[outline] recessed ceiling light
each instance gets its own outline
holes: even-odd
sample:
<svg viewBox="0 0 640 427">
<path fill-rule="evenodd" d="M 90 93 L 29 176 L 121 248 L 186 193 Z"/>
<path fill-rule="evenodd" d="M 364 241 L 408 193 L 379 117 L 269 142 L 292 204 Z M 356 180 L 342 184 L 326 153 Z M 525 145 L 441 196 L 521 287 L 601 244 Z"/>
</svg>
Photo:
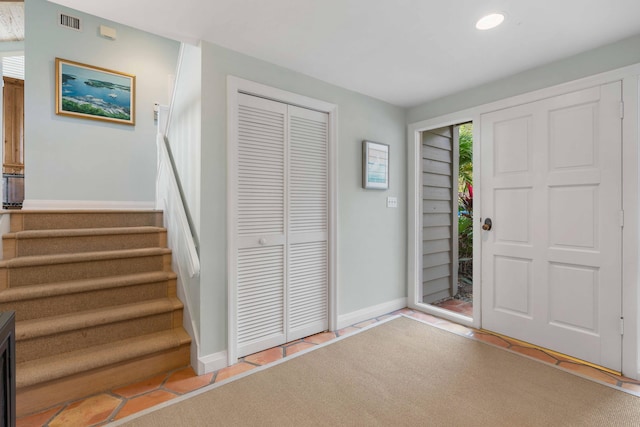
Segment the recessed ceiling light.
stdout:
<svg viewBox="0 0 640 427">
<path fill-rule="evenodd" d="M 486 30 L 494 28 L 501 24 L 504 20 L 504 15 L 499 13 L 494 13 L 485 16 L 478 20 L 475 27 L 479 30 Z"/>
</svg>

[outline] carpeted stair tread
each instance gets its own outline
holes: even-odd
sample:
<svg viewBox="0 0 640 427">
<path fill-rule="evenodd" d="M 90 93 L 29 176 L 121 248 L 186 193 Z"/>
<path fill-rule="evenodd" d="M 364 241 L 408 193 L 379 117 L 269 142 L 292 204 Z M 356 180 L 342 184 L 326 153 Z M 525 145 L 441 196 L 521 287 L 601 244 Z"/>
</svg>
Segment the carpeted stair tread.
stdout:
<svg viewBox="0 0 640 427">
<path fill-rule="evenodd" d="M 123 227 L 101 228 L 56 229 L 46 230 L 27 230 L 14 232 L 3 235 L 3 239 L 31 239 L 57 237 L 97 236 L 110 235 L 155 233 L 165 231 L 163 227 L 143 226 L 135 227 Z"/>
<path fill-rule="evenodd" d="M 149 316 L 160 313 L 166 313 L 183 308 L 183 304 L 176 298 L 165 298 L 156 300 L 99 309 L 39 319 L 35 319 L 16 322 L 16 341 L 26 340 L 73 330 L 84 329 L 96 326 Z"/>
<path fill-rule="evenodd" d="M 173 349 L 191 342 L 189 335 L 181 327 L 165 331 L 144 336 L 132 338 L 109 344 L 38 359 L 18 364 L 16 368 L 16 385 L 18 389 L 101 368 L 134 359 Z"/>
<path fill-rule="evenodd" d="M 182 326 L 184 306 L 177 296 L 177 275 L 171 270 L 172 252 L 167 246 L 167 230 L 163 226 L 162 211 L 117 210 L 51 211 L 11 211 L 9 233 L 3 236 L 3 258 L 0 262 L 0 310 L 16 310 L 16 376 L 18 412 L 33 413 L 71 399 L 76 399 L 172 369 L 188 364 L 191 339 Z"/>
<path fill-rule="evenodd" d="M 116 250 L 167 247 L 167 231 L 164 227 L 144 226 L 137 227 L 85 228 L 71 229 L 35 230 L 19 231 L 2 235 L 4 260 L 9 260 L 18 257 L 52 255 L 57 254 L 83 253 Z"/>
<path fill-rule="evenodd" d="M 136 257 L 152 256 L 170 254 L 171 250 L 167 248 L 142 248 L 140 249 L 130 249 L 110 251 L 105 251 L 51 255 L 25 256 L 3 261 L 0 261 L 0 268 L 18 268 L 47 265 L 63 264 L 102 260 L 121 259 Z"/>
<path fill-rule="evenodd" d="M 2 303 L 41 298 L 60 295 L 73 294 L 83 292 L 87 292 L 109 288 L 124 287 L 145 283 L 176 279 L 176 274 L 173 272 L 155 271 L 142 273 L 116 276 L 110 276 L 91 279 L 86 279 L 62 282 L 33 285 L 6 289 L 0 292 L 0 303 Z"/>
<path fill-rule="evenodd" d="M 58 215 L 81 214 L 97 214 L 101 215 L 108 214 L 131 214 L 148 213 L 161 214 L 162 210 L 156 210 L 150 209 L 148 210 L 136 209 L 66 209 L 22 209 L 18 211 L 8 210 L 4 211 L 11 214 L 39 215 L 37 214 Z"/>
<path fill-rule="evenodd" d="M 59 211 L 41 210 L 23 210 L 11 213 L 11 231 L 50 229 L 95 228 L 148 226 L 162 226 L 162 212 L 153 210 L 127 210 L 123 211 L 107 210 L 63 210 Z"/>
</svg>

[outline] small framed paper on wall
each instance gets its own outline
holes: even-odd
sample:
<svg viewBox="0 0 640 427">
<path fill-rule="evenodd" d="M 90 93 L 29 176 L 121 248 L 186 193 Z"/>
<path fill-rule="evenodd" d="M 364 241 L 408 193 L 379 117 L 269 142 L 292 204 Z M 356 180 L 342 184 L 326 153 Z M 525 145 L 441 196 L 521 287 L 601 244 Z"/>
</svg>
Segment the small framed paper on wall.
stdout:
<svg viewBox="0 0 640 427">
<path fill-rule="evenodd" d="M 368 189 L 377 189 L 384 190 L 389 188 L 389 145 L 365 140 L 363 143 L 363 188 Z"/>
</svg>

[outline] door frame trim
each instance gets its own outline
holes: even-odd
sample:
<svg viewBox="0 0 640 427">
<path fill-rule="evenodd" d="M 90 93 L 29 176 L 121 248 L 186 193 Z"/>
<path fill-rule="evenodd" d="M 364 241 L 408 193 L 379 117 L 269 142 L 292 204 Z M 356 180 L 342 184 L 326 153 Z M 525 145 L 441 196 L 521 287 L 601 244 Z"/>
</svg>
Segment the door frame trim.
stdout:
<svg viewBox="0 0 640 427">
<path fill-rule="evenodd" d="M 463 316 L 417 302 L 418 288 L 421 281 L 420 236 L 421 217 L 416 213 L 419 206 L 419 164 L 420 132 L 469 121 L 474 122 L 473 145 L 474 177 L 474 211 L 481 215 L 480 195 L 482 191 L 479 177 L 480 118 L 482 114 L 540 100 L 562 94 L 616 81 L 622 81 L 622 97 L 624 105 L 624 118 L 622 125 L 622 201 L 625 218 L 622 240 L 622 314 L 625 320 L 625 330 L 622 339 L 622 371 L 625 376 L 640 380 L 640 270 L 639 266 L 640 220 L 639 198 L 640 186 L 640 63 L 625 67 L 484 104 L 464 109 L 407 125 L 407 161 L 408 197 L 407 251 L 408 307 L 452 320 L 459 323 L 477 328 L 481 326 L 480 295 L 481 266 L 479 262 L 474 262 L 474 297 L 473 320 Z M 474 221 L 474 260 L 481 260 L 479 221 Z"/>
<path fill-rule="evenodd" d="M 459 114 L 455 113 L 449 117 L 443 117 L 408 125 L 408 152 L 407 161 L 408 185 L 408 244 L 407 259 L 408 295 L 407 304 L 409 308 L 419 310 L 457 323 L 476 328 L 480 328 L 480 307 L 476 301 L 480 301 L 480 269 L 474 261 L 473 280 L 473 315 L 472 319 L 464 315 L 423 303 L 418 301 L 419 289 L 422 284 L 422 261 L 421 257 L 422 233 L 422 214 L 417 211 L 422 207 L 421 161 L 422 132 L 473 121 L 473 165 L 480 164 L 479 153 L 479 135 L 476 124 L 480 122 L 471 115 L 464 111 Z M 473 248 L 473 259 L 478 259 L 480 252 L 480 229 L 478 221 L 474 221 L 473 228 L 474 243 Z M 473 167 L 474 194 L 479 194 L 479 186 L 474 183 L 479 182 L 479 168 Z M 481 212 L 481 207 L 478 197 L 474 197 L 474 212 Z M 457 238 L 457 233 L 451 238 Z"/>
<path fill-rule="evenodd" d="M 227 364 L 231 365 L 237 362 L 237 318 L 236 257 L 237 247 L 234 231 L 237 225 L 237 208 L 235 198 L 230 189 L 235 187 L 237 174 L 236 165 L 237 154 L 238 94 L 243 93 L 325 113 L 329 115 L 328 140 L 328 187 L 329 192 L 328 209 L 328 267 L 329 271 L 328 308 L 329 330 L 337 329 L 337 313 L 338 301 L 337 296 L 338 280 L 337 271 L 338 249 L 338 157 L 337 152 L 338 106 L 334 104 L 272 87 L 234 76 L 228 74 L 227 79 L 227 225 L 227 303 L 228 311 L 227 334 Z"/>
</svg>

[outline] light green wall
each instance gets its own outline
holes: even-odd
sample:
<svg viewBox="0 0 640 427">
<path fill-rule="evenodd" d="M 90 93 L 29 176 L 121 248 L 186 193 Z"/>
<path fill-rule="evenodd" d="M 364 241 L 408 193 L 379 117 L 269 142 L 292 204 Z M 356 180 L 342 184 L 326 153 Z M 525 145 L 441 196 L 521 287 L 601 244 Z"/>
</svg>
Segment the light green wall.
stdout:
<svg viewBox="0 0 640 427">
<path fill-rule="evenodd" d="M 640 33 L 638 35 L 579 54 L 502 79 L 448 96 L 411 108 L 407 112 L 407 123 L 413 123 L 435 117 L 525 93 L 563 83 L 630 65 L 640 63 Z"/>
<path fill-rule="evenodd" d="M 25 39 L 25 199 L 32 200 L 142 201 L 155 200 L 155 172 L 156 168 L 155 125 L 153 118 L 153 102 L 168 103 L 168 76 L 175 73 L 179 43 L 59 6 L 43 0 L 30 0 L 25 3 L 26 34 Z M 59 116 L 55 115 L 54 61 L 56 56 L 70 60 L 136 75 L 136 127 Z M 56 16 L 61 11 L 82 18 L 84 27 L 82 33 L 58 26 Z M 98 36 L 98 28 L 101 23 L 117 29 L 117 40 L 113 41 Z"/>
<path fill-rule="evenodd" d="M 208 43 L 202 43 L 202 135 L 201 287 L 200 307 L 202 330 L 202 354 L 208 354 L 226 349 L 227 297 L 226 286 L 226 155 L 227 115 L 226 82 L 228 74 L 339 105 L 338 126 L 338 211 L 338 288 L 339 314 L 344 314 L 400 298 L 406 297 L 406 179 L 405 175 L 406 153 L 405 113 L 403 109 L 329 84 L 290 70 Z M 391 144 L 390 191 L 366 191 L 361 188 L 361 142 L 365 139 Z M 385 201 L 387 196 L 398 196 L 399 209 L 386 208 Z"/>
<path fill-rule="evenodd" d="M 8 52 L 10 54 L 24 51 L 24 41 L 17 41 L 15 42 L 0 42 L 0 56 L 4 56 L 3 55 L 4 52 Z"/>
</svg>

